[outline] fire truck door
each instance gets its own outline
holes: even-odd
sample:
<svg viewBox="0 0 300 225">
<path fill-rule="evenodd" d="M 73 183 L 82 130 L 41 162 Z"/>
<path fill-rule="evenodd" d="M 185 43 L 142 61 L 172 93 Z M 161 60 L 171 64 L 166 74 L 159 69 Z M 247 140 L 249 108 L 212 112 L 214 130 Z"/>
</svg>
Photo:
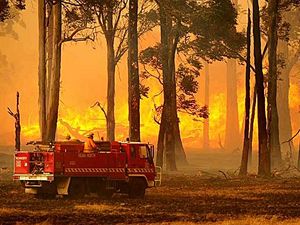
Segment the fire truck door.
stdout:
<svg viewBox="0 0 300 225">
<path fill-rule="evenodd" d="M 129 167 L 138 168 L 143 168 L 145 167 L 145 163 L 147 160 L 147 153 L 146 146 L 135 145 L 131 145 L 130 148 L 130 159 L 128 163 Z"/>
<path fill-rule="evenodd" d="M 127 156 L 128 160 L 128 167 L 133 168 L 137 167 L 137 149 L 135 145 L 130 145 L 129 148 L 129 155 Z"/>
<path fill-rule="evenodd" d="M 145 145 L 139 145 L 138 148 L 138 163 L 139 167 L 147 167 L 148 163 L 148 153 L 147 146 Z"/>
</svg>

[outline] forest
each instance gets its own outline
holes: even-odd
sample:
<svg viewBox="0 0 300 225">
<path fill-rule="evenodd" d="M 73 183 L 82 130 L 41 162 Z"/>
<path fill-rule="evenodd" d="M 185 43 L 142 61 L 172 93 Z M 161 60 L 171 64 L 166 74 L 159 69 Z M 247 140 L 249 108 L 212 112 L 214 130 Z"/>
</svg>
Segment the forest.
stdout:
<svg viewBox="0 0 300 225">
<path fill-rule="evenodd" d="M 38 0 L 0 0 L 0 116 L 2 123 L 0 133 L 0 224 L 225 224 L 300 224 L 299 192 L 300 181 L 300 0 L 294 0 Z M 132 199 L 117 193 L 107 200 L 90 195 L 79 198 L 64 198 L 58 195 L 53 199 L 42 199 L 26 195 L 21 184 L 12 180 L 15 164 L 14 153 L 30 149 L 29 143 L 51 146 L 55 143 L 66 143 L 66 136 L 83 144 L 92 132 L 95 136 L 95 142 L 146 143 L 154 145 L 154 166 L 162 171 L 160 185 L 147 189 L 143 199 Z M 126 157 L 126 172 L 129 163 Z"/>
</svg>

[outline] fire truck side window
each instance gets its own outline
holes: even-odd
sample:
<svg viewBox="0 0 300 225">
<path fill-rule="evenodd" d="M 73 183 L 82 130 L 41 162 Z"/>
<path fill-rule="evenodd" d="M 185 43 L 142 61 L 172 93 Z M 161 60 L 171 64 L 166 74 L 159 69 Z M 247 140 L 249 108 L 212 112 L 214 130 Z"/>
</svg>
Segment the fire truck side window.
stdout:
<svg viewBox="0 0 300 225">
<path fill-rule="evenodd" d="M 135 158 L 136 157 L 136 153 L 135 148 L 136 147 L 132 146 L 130 148 L 130 154 L 131 158 Z"/>
<path fill-rule="evenodd" d="M 147 158 L 147 147 L 145 146 L 140 146 L 139 151 L 140 158 Z"/>
</svg>

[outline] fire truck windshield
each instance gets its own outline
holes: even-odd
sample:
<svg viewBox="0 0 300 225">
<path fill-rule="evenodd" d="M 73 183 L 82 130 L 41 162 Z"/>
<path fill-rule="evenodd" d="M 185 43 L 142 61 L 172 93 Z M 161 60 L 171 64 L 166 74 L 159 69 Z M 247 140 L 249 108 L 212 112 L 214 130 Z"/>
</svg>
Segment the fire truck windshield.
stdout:
<svg viewBox="0 0 300 225">
<path fill-rule="evenodd" d="M 147 149 L 147 147 L 145 146 L 140 146 L 140 157 L 143 158 L 148 158 Z"/>
</svg>

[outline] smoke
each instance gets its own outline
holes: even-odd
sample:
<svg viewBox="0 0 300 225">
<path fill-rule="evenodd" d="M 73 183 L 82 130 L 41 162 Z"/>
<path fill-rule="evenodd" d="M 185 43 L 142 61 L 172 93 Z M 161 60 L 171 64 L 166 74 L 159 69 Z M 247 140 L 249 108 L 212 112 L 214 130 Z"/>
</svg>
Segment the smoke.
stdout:
<svg viewBox="0 0 300 225">
<path fill-rule="evenodd" d="M 1 53 L 0 58 L 0 116 L 1 120 L 0 139 L 0 145 L 14 145 L 14 121 L 7 115 L 6 106 L 14 109 L 16 91 L 20 91 L 20 101 L 22 133 L 22 144 L 30 140 L 35 140 L 39 138 L 38 116 L 38 85 L 37 77 L 38 59 L 37 18 L 35 6 L 29 6 L 26 10 L 21 13 L 20 20 L 24 22 L 14 24 L 13 30 L 18 36 L 11 35 L 11 29 L 8 36 L 0 38 Z M 87 131 L 94 130 L 96 140 L 105 135 L 105 120 L 102 112 L 97 108 L 90 108 L 97 101 L 106 104 L 106 52 L 105 41 L 100 38 L 94 43 L 70 43 L 63 45 L 61 93 L 58 128 L 58 138 L 64 138 L 67 133 L 76 138 L 82 139 Z M 210 135 L 212 148 L 220 148 L 220 144 L 224 144 L 224 139 L 226 111 L 226 64 L 218 62 L 212 65 L 210 71 L 211 84 L 210 89 Z M 117 68 L 116 79 L 116 135 L 118 140 L 125 140 L 128 135 L 127 85 L 127 56 L 125 56 Z M 154 112 L 152 96 L 160 91 L 161 86 L 151 84 L 149 98 L 143 98 L 141 105 L 141 132 L 142 140 L 151 142 L 155 144 L 159 128 L 153 119 Z M 193 117 L 180 113 L 180 125 L 184 146 L 189 148 L 200 149 L 202 145 L 202 136 L 203 122 L 193 121 Z M 238 67 L 238 90 L 239 126 L 241 130 L 244 113 L 244 67 Z M 141 50 L 159 39 L 159 35 L 156 31 L 142 38 L 140 44 Z M 200 105 L 204 105 L 204 73 L 202 70 L 199 80 L 199 92 L 196 96 Z M 294 113 L 298 108 L 292 104 L 292 118 L 295 129 L 299 128 L 299 114 Z M 291 102 L 299 102 L 299 87 L 291 85 L 292 95 Z M 160 99 L 156 98 L 156 103 L 159 104 Z"/>
</svg>

